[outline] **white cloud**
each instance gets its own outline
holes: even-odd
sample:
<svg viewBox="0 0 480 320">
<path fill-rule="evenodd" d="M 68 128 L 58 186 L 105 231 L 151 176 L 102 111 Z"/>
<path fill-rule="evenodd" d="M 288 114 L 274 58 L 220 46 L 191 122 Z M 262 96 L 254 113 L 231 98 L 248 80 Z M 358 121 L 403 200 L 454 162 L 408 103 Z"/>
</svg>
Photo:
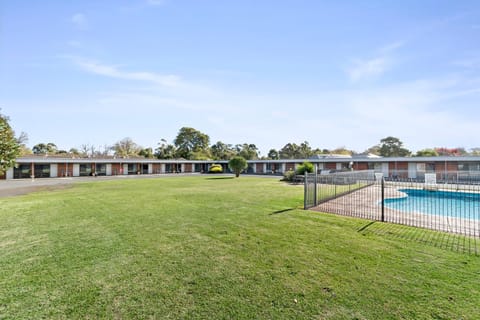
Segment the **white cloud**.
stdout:
<svg viewBox="0 0 480 320">
<path fill-rule="evenodd" d="M 405 41 L 397 41 L 380 48 L 379 52 L 383 54 L 387 54 L 392 52 L 404 46 L 405 45 Z"/>
<path fill-rule="evenodd" d="M 71 18 L 71 22 L 75 25 L 77 29 L 81 30 L 85 30 L 89 28 L 89 23 L 87 18 L 84 14 L 80 13 L 75 13 Z"/>
<path fill-rule="evenodd" d="M 370 79 L 379 77 L 393 67 L 394 61 L 392 57 L 393 53 L 397 50 L 405 45 L 405 41 L 398 41 L 384 46 L 377 50 L 377 53 L 375 57 L 368 59 L 354 59 L 351 67 L 346 70 L 347 73 L 351 81 L 357 82 Z"/>
<path fill-rule="evenodd" d="M 91 73 L 109 77 L 113 78 L 129 80 L 142 81 L 148 82 L 162 86 L 169 87 L 178 87 L 181 83 L 181 78 L 176 75 L 163 75 L 155 73 L 149 72 L 129 72 L 120 70 L 118 67 L 109 65 L 102 64 L 97 62 L 88 60 L 80 59 L 74 59 L 75 63 L 82 68 L 82 69 Z"/>
<path fill-rule="evenodd" d="M 382 75 L 388 69 L 390 65 L 389 61 L 385 57 L 381 57 L 368 60 L 356 60 L 353 67 L 347 70 L 350 80 L 354 82 L 359 82 L 357 81 L 368 79 Z"/>
</svg>

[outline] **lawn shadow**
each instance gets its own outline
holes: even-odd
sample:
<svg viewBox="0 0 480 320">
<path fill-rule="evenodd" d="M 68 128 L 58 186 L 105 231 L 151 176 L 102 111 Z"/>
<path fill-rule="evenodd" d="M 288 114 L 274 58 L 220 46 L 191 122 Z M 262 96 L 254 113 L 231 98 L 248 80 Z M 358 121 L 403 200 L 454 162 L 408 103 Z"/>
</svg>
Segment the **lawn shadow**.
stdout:
<svg viewBox="0 0 480 320">
<path fill-rule="evenodd" d="M 368 223 L 359 229 L 358 228 L 357 232 L 361 232 L 365 230 L 371 226 L 376 223 L 376 221 L 372 221 Z"/>
<path fill-rule="evenodd" d="M 269 214 L 269 215 L 273 215 L 282 213 L 295 210 L 298 208 L 295 207 L 293 208 L 289 208 L 275 211 Z"/>
<path fill-rule="evenodd" d="M 390 223 L 382 223 L 378 221 L 371 221 L 357 230 L 357 232 L 365 234 L 369 233 L 395 239 L 401 239 L 415 242 L 442 249 L 456 252 L 476 255 L 480 255 L 480 239 L 474 237 L 470 237 L 449 233 L 413 227 L 406 227 L 401 225 Z"/>
<path fill-rule="evenodd" d="M 208 180 L 220 180 L 229 179 L 233 179 L 236 177 L 232 177 L 228 176 L 230 177 L 210 177 L 205 179 Z"/>
</svg>

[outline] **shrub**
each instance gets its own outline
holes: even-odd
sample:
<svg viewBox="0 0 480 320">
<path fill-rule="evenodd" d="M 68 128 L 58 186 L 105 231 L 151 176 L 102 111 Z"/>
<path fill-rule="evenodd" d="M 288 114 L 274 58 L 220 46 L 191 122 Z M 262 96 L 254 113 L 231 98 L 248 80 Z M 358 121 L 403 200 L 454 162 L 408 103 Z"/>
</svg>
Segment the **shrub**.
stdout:
<svg viewBox="0 0 480 320">
<path fill-rule="evenodd" d="M 230 160 L 228 165 L 229 165 L 230 170 L 231 170 L 236 174 L 234 175 L 238 178 L 241 172 L 248 167 L 247 161 L 242 157 L 240 156 L 236 156 L 231 159 Z"/>
<path fill-rule="evenodd" d="M 221 165 L 219 164 L 214 164 L 212 165 L 211 165 L 209 169 L 209 173 L 222 173 L 223 171 L 223 169 Z"/>
<path fill-rule="evenodd" d="M 314 166 L 312 163 L 308 162 L 304 162 L 302 165 L 298 166 L 296 170 L 296 174 L 300 175 L 304 175 L 306 171 L 308 173 L 313 173 L 314 171 Z"/>
<path fill-rule="evenodd" d="M 290 170 L 286 171 L 283 176 L 284 177 L 283 180 L 285 181 L 289 181 L 289 182 L 293 181 L 294 178 L 296 174 L 291 168 Z"/>
</svg>

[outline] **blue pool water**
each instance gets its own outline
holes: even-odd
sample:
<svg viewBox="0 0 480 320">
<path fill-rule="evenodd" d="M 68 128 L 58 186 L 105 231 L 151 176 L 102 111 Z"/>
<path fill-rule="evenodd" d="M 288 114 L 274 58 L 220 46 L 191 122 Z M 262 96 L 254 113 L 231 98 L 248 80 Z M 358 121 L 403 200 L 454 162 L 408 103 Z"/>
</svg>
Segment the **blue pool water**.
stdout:
<svg viewBox="0 0 480 320">
<path fill-rule="evenodd" d="M 464 218 L 469 219 L 480 220 L 480 193 L 453 192 L 445 191 L 434 191 L 414 189 L 402 189 L 398 191 L 405 193 L 407 197 L 385 199 L 384 203 L 386 207 L 405 212 L 418 212 L 437 215 Z"/>
</svg>

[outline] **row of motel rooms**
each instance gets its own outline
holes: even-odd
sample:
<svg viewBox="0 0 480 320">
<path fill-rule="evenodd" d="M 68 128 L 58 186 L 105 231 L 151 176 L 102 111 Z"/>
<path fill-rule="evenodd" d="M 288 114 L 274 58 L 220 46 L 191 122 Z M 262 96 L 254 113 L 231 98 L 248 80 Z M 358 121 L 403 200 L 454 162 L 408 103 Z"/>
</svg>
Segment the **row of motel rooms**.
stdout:
<svg viewBox="0 0 480 320">
<path fill-rule="evenodd" d="M 385 177 L 401 178 L 408 179 L 423 178 L 425 173 L 437 173 L 437 179 L 458 179 L 462 177 L 480 175 L 480 157 L 476 156 L 454 157 L 409 157 L 387 158 L 363 156 L 358 157 L 334 156 L 330 155 L 307 159 L 265 160 L 248 160 L 248 167 L 245 172 L 251 174 L 269 174 L 280 175 L 289 170 L 294 170 L 305 161 L 309 161 L 316 166 L 318 173 L 352 170 L 374 170 L 378 172 L 382 172 Z M 231 172 L 228 168 L 228 161 L 172 160 L 166 160 L 139 158 L 61 158 L 53 156 L 31 156 L 18 158 L 16 167 L 8 169 L 0 178 L 9 180 L 16 179 L 93 176 L 135 175 L 148 174 L 187 173 L 207 173 L 211 165 L 220 164 L 226 173 Z"/>
</svg>

